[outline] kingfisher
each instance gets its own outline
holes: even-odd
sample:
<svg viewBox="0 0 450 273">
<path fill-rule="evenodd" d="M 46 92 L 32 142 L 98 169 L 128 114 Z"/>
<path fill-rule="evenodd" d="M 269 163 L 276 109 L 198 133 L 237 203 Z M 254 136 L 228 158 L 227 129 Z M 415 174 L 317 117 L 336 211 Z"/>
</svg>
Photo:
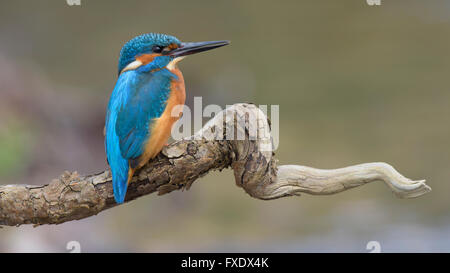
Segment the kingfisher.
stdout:
<svg viewBox="0 0 450 273">
<path fill-rule="evenodd" d="M 185 100 L 185 85 L 183 76 L 177 65 L 179 61 L 189 55 L 228 45 L 230 41 L 180 42 L 176 37 L 164 34 L 148 33 L 136 37 L 127 42 L 121 49 L 118 67 L 118 79 L 110 97 L 107 109 L 105 127 L 105 147 L 108 163 L 111 169 L 114 195 L 116 203 L 123 203 L 125 199 L 127 188 L 134 173 L 160 152 L 170 137 L 173 124 L 179 119 Z"/>
</svg>

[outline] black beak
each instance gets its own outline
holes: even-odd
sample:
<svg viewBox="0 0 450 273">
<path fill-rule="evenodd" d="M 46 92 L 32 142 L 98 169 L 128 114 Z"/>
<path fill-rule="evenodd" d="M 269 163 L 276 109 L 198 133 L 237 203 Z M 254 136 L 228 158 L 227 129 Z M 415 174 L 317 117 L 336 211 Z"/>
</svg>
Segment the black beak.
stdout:
<svg viewBox="0 0 450 273">
<path fill-rule="evenodd" d="M 213 49 L 227 45 L 231 42 L 227 41 L 208 41 L 206 42 L 199 42 L 181 43 L 180 47 L 170 51 L 165 54 L 166 55 L 174 56 L 176 57 L 185 56 L 205 51 Z"/>
</svg>

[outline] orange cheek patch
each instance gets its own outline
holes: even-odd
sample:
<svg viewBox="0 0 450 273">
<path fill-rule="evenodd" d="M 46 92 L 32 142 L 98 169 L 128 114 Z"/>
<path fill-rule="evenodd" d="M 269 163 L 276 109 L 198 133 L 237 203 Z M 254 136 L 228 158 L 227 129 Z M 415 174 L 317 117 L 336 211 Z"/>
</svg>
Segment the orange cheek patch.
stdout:
<svg viewBox="0 0 450 273">
<path fill-rule="evenodd" d="M 144 54 L 137 57 L 136 56 L 136 60 L 141 62 L 144 65 L 151 63 L 154 59 L 156 57 L 161 56 L 162 55 L 157 53 L 153 53 L 151 54 Z"/>
<path fill-rule="evenodd" d="M 174 43 L 173 43 L 169 45 L 168 48 L 168 49 L 172 50 L 178 48 L 178 45 Z"/>
</svg>

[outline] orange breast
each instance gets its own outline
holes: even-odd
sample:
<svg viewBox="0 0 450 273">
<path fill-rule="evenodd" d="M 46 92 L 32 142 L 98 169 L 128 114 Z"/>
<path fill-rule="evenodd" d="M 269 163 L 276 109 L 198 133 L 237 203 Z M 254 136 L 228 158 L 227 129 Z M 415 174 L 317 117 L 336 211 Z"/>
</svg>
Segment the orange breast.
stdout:
<svg viewBox="0 0 450 273">
<path fill-rule="evenodd" d="M 146 145 L 144 153 L 141 157 L 140 163 L 136 168 L 140 168 L 148 162 L 148 160 L 154 158 L 162 149 L 171 135 L 171 130 L 173 125 L 180 117 L 185 100 L 186 95 L 185 90 L 184 78 L 181 72 L 178 68 L 175 68 L 170 71 L 175 74 L 179 79 L 172 81 L 171 86 L 171 91 L 164 111 L 160 117 L 156 119 L 154 125 L 150 129 L 151 136 Z"/>
</svg>

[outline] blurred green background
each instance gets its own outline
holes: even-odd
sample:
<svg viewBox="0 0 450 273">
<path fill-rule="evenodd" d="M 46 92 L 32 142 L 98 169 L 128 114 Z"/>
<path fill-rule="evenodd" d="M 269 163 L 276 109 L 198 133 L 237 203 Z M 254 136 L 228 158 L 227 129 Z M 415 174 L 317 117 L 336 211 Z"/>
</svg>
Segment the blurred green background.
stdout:
<svg viewBox="0 0 450 273">
<path fill-rule="evenodd" d="M 0 252 L 66 251 L 66 242 L 79 241 L 83 252 L 109 251 L 154 252 L 183 251 L 366 252 L 367 241 L 380 241 L 382 251 L 450 251 L 450 183 L 450 73 L 450 1 L 382 1 L 381 6 L 368 6 L 365 0 L 339 1 L 268 1 L 256 0 L 226 1 L 142 1 L 81 0 L 81 6 L 68 6 L 65 0 L 1 1 L 0 8 L 0 184 L 43 184 L 58 176 L 65 170 L 76 170 L 83 175 L 106 169 L 102 132 L 106 105 L 116 79 L 118 52 L 127 40 L 141 33 L 158 32 L 171 34 L 185 41 L 232 40 L 231 46 L 189 58 L 180 65 L 186 80 L 187 104 L 192 105 L 194 96 L 202 96 L 204 104 L 224 105 L 240 102 L 280 105 L 280 145 L 276 153 L 281 164 L 299 164 L 322 168 L 336 168 L 366 162 L 385 161 L 411 179 L 426 179 L 434 191 L 420 198 L 407 200 L 397 199 L 383 183 L 374 183 L 332 196 L 303 196 L 270 201 L 255 200 L 236 187 L 230 170 L 208 175 L 196 182 L 190 190 L 161 196 L 151 195 L 92 217 L 55 226 L 7 228 L 0 229 Z"/>
</svg>

